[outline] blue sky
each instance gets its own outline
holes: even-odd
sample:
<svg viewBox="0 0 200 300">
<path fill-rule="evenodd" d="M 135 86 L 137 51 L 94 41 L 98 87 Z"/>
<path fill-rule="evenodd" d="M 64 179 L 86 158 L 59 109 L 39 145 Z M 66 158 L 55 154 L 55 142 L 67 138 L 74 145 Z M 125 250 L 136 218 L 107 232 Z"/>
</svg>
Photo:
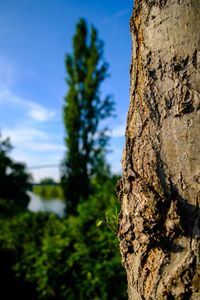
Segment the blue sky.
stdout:
<svg viewBox="0 0 200 300">
<path fill-rule="evenodd" d="M 129 68 L 131 56 L 131 39 L 129 31 L 129 20 L 132 12 L 133 0 L 112 0 L 106 1 L 79 0 L 0 0 L 0 127 L 3 137 L 9 136 L 14 147 L 12 158 L 26 163 L 28 167 L 50 164 L 59 164 L 64 156 L 65 149 L 64 142 L 64 129 L 62 119 L 62 113 L 63 99 L 68 90 L 65 81 L 66 73 L 64 63 L 65 54 L 72 52 L 72 40 L 78 20 L 82 17 L 95 26 L 99 33 L 100 38 L 105 42 L 105 60 L 110 63 L 109 76 L 101 87 L 102 95 L 113 94 L 116 104 L 116 113 L 117 117 L 113 120 L 109 120 L 108 126 L 112 129 L 110 145 L 110 152 L 107 158 L 114 172 L 120 172 L 121 167 L 120 163 L 124 141 L 125 124 L 129 101 Z M 59 179 L 59 168 L 53 168 L 32 170 L 35 181 L 47 175 Z"/>
</svg>

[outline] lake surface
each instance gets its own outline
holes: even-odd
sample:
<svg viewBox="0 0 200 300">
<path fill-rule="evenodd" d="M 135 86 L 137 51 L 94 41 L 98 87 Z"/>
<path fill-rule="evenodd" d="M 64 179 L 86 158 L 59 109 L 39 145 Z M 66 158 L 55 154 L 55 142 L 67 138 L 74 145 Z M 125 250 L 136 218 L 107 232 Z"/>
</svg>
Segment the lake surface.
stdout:
<svg viewBox="0 0 200 300">
<path fill-rule="evenodd" d="M 58 199 L 53 199 L 47 200 L 43 199 L 39 196 L 31 192 L 29 192 L 30 200 L 28 207 L 28 210 L 35 212 L 40 212 L 38 211 L 47 212 L 53 212 L 59 216 L 61 217 L 64 216 L 65 207 L 65 203 Z"/>
</svg>

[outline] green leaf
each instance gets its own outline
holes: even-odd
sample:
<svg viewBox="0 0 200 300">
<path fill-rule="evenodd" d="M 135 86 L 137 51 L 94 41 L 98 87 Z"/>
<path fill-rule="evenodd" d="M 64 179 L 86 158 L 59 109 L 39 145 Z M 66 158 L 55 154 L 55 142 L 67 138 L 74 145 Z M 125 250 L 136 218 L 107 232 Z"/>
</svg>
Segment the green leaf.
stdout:
<svg viewBox="0 0 200 300">
<path fill-rule="evenodd" d="M 103 220 L 99 220 L 96 222 L 96 226 L 99 227 L 105 222 Z"/>
</svg>

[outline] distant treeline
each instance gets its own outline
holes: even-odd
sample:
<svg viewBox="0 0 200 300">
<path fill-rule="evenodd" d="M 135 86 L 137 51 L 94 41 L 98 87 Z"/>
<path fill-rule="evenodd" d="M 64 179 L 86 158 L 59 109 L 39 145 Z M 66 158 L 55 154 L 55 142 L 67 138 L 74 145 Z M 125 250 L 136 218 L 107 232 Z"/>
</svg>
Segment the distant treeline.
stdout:
<svg viewBox="0 0 200 300">
<path fill-rule="evenodd" d="M 40 183 L 42 184 L 34 185 L 33 184 L 32 190 L 35 194 L 40 196 L 42 198 L 47 200 L 52 199 L 64 199 L 63 192 L 61 185 L 57 184 L 48 184 Z"/>
</svg>

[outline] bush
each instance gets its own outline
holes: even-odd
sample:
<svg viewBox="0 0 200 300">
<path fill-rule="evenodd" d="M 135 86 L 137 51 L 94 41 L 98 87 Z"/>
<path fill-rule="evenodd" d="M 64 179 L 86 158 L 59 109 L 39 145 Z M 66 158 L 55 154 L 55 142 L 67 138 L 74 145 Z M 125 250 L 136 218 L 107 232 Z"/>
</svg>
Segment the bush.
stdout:
<svg viewBox="0 0 200 300">
<path fill-rule="evenodd" d="M 104 220 L 106 212 L 109 211 L 110 216 L 114 213 L 113 209 L 116 205 L 116 200 L 112 193 L 113 185 L 113 180 L 109 179 L 102 187 L 96 185 L 96 193 L 85 202 L 78 205 L 78 216 L 72 216 L 62 219 L 53 214 L 45 213 L 22 213 L 14 217 L 0 220 L 0 257 L 8 263 L 7 281 L 11 282 L 10 289 L 14 292 L 13 297 L 21 299 L 66 300 L 88 300 L 127 299 L 126 290 L 126 278 L 125 273 L 121 265 L 117 238 L 107 226 L 103 226 L 99 228 L 96 225 L 98 219 Z M 0 271 L 5 273 L 5 267 Z M 29 296 L 27 293 L 29 288 Z"/>
</svg>

